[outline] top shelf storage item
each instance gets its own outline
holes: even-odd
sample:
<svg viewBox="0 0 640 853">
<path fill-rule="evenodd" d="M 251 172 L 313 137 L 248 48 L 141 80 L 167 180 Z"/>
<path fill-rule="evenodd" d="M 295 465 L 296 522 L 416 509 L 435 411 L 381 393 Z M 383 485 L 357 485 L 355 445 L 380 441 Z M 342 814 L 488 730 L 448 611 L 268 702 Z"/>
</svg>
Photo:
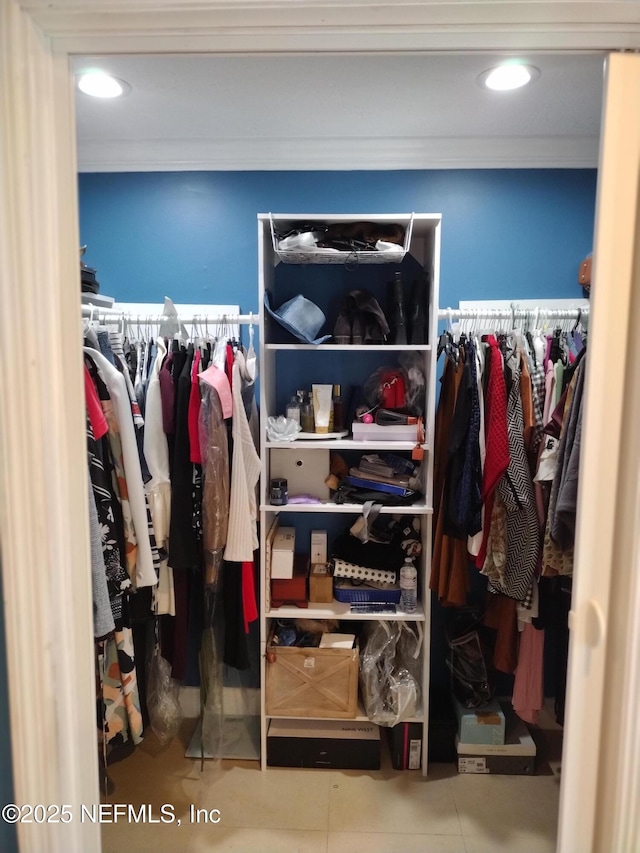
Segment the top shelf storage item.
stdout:
<svg viewBox="0 0 640 853">
<path fill-rule="evenodd" d="M 343 265 L 401 263 L 409 249 L 412 237 L 414 213 L 394 215 L 370 221 L 365 218 L 358 222 L 338 217 L 325 219 L 321 224 L 316 217 L 306 223 L 294 218 L 275 218 L 270 214 L 270 224 L 273 249 L 277 259 L 288 264 L 339 264 Z"/>
</svg>

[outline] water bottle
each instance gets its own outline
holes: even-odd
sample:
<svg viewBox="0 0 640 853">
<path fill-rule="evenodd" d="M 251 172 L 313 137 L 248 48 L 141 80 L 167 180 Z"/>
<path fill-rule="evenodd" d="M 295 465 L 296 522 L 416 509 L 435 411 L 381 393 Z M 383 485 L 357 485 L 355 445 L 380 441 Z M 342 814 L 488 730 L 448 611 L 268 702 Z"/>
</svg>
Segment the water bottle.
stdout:
<svg viewBox="0 0 640 853">
<path fill-rule="evenodd" d="M 400 571 L 400 587 L 401 591 L 400 608 L 405 612 L 411 613 L 415 611 L 417 607 L 417 571 L 411 558 L 407 557 Z"/>
</svg>

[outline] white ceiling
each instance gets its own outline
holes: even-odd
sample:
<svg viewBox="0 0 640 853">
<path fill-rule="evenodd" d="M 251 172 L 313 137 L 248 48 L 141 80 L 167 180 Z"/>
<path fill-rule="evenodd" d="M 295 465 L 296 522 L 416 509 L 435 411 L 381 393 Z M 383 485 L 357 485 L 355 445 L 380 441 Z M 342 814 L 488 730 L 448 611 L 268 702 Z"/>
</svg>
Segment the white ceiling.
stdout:
<svg viewBox="0 0 640 853">
<path fill-rule="evenodd" d="M 78 159 L 81 171 L 151 171 L 181 169 L 244 170 L 297 169 L 357 169 L 527 167 L 596 167 L 597 161 L 603 74 L 603 54 L 545 54 L 520 56 L 541 70 L 541 77 L 529 87 L 504 94 L 480 88 L 475 77 L 504 58 L 497 54 L 430 54 L 391 55 L 203 56 L 133 56 L 79 57 L 74 60 L 75 72 L 96 66 L 127 81 L 133 89 L 126 98 L 105 102 L 77 92 Z"/>
</svg>

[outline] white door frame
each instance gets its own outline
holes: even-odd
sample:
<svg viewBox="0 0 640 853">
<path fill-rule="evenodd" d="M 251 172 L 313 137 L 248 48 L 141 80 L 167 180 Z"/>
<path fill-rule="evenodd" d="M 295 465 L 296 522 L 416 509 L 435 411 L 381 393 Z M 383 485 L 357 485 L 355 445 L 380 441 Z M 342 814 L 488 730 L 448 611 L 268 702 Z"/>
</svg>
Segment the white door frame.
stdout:
<svg viewBox="0 0 640 853">
<path fill-rule="evenodd" d="M 589 330 L 589 356 L 581 462 L 579 506 L 569 662 L 558 850 L 636 852 L 640 833 L 640 725 L 637 720 L 637 703 L 640 687 L 640 485 L 640 363 L 633 350 L 636 324 L 640 315 L 640 107 L 640 55 L 616 54 L 608 57 L 598 183 L 594 253 L 593 321 Z"/>
<path fill-rule="evenodd" d="M 68 56 L 75 53 L 308 52 L 512 50 L 611 50 L 640 48 L 640 5 L 634 0 L 594 2 L 425 2 L 418 4 L 395 0 L 376 5 L 359 1 L 237 0 L 58 0 L 2 0 L 0 6 L 0 270 L 3 301 L 0 322 L 0 524 L 15 800 L 19 803 L 69 804 L 74 818 L 68 825 L 28 824 L 18 825 L 20 851 L 84 853 L 100 849 L 99 826 L 78 820 L 80 804 L 98 801 L 92 649 L 91 601 L 85 466 L 78 464 L 78 448 L 85 445 L 78 278 L 75 133 Z M 603 371 L 591 370 L 587 384 L 590 403 L 607 399 L 617 440 L 597 447 L 599 487 L 613 500 L 607 518 L 623 505 L 639 506 L 628 479 L 617 480 L 618 462 L 637 446 L 636 436 L 622 429 L 625 401 L 620 383 L 608 383 Z M 604 317 L 630 317 L 632 289 L 625 284 L 598 290 L 591 346 L 591 362 L 604 352 Z M 609 526 L 597 553 L 607 566 L 621 555 L 636 554 L 629 528 L 621 529 L 614 554 L 615 529 Z M 576 652 L 572 651 L 569 715 L 583 696 Z M 584 522 L 579 529 L 579 563 L 584 559 L 590 542 Z M 583 488 L 580 508 L 592 520 L 594 511 Z M 614 269 L 600 257 L 595 268 L 600 279 Z M 599 837 L 610 837 L 605 818 L 598 814 Z M 625 574 L 611 595 L 625 600 Z M 600 425 L 590 429 L 585 441 L 594 447 Z M 613 620 L 603 643 L 612 645 L 617 623 Z M 627 664 L 637 683 L 640 664 L 637 658 Z M 585 480 L 594 475 L 590 456 L 585 464 Z M 558 849 L 571 853 L 576 849 L 569 840 Z M 628 717 L 622 724 L 639 739 Z M 588 768 L 596 780 L 599 761 Z M 23 346 L 32 337 L 33 351 Z M 598 729 L 590 742 L 600 742 Z"/>
</svg>

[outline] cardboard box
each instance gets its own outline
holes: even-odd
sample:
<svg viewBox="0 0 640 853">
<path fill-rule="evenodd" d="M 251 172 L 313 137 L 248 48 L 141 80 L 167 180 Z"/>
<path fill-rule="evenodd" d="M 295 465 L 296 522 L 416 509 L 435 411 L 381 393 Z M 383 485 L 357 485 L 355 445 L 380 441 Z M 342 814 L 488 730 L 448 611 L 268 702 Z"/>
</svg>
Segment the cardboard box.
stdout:
<svg viewBox="0 0 640 853">
<path fill-rule="evenodd" d="M 311 564 L 323 564 L 327 562 L 327 530 L 311 530 Z"/>
<path fill-rule="evenodd" d="M 388 729 L 389 734 L 391 758 L 393 768 L 397 770 L 416 770 L 421 767 L 422 749 L 422 736 L 423 728 L 422 723 L 412 722 L 402 722 Z"/>
<path fill-rule="evenodd" d="M 284 605 L 293 605 L 304 608 L 308 608 L 309 596 L 308 583 L 309 567 L 308 556 L 303 554 L 295 554 L 293 576 L 289 578 L 277 578 L 271 580 L 271 607 L 275 609 Z"/>
<path fill-rule="evenodd" d="M 266 711 L 268 715 L 280 716 L 353 719 L 357 714 L 359 649 L 357 645 L 351 649 L 329 648 L 309 648 L 274 646 L 269 642 L 267 646 L 266 687 Z"/>
<path fill-rule="evenodd" d="M 333 603 L 333 578 L 330 564 L 326 563 L 312 564 L 309 579 L 309 600 L 313 603 Z"/>
<path fill-rule="evenodd" d="M 455 697 L 453 702 L 458 722 L 458 738 L 461 743 L 470 744 L 487 744 L 500 745 L 505 743 L 505 715 L 498 701 L 493 700 L 481 708 L 475 709 L 465 708 Z"/>
<path fill-rule="evenodd" d="M 463 773 L 471 773 L 517 775 L 535 775 L 536 746 L 525 724 L 518 717 L 514 719 L 507 731 L 504 744 L 475 744 L 463 743 L 456 737 L 456 748 L 458 756 L 458 772 Z"/>
<path fill-rule="evenodd" d="M 267 738 L 267 765 L 274 766 L 343 769 L 358 769 L 375 770 L 380 769 L 380 735 L 378 726 L 367 722 L 300 720 L 274 720 L 270 722 Z"/>
<path fill-rule="evenodd" d="M 276 530 L 273 541 L 270 565 L 272 579 L 292 579 L 294 572 L 295 532 L 295 528 L 291 527 L 281 527 Z"/>
</svg>

